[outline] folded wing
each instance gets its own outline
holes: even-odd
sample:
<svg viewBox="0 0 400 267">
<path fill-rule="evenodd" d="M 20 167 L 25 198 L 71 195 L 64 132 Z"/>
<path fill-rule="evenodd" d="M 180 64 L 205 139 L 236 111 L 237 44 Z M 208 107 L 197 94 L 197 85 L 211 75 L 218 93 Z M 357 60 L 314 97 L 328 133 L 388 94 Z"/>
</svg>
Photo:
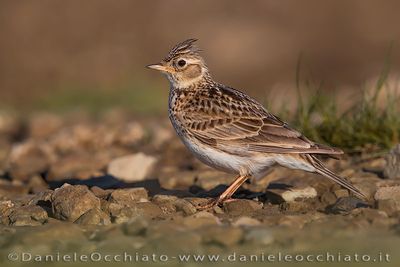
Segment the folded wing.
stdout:
<svg viewBox="0 0 400 267">
<path fill-rule="evenodd" d="M 220 86 L 209 91 L 199 92 L 196 95 L 196 100 L 183 107 L 183 111 L 190 108 L 190 112 L 184 112 L 180 119 L 192 136 L 201 142 L 227 152 L 233 152 L 237 150 L 250 152 L 271 153 L 305 153 L 335 155 L 344 153 L 341 150 L 314 143 L 297 131 L 275 116 L 270 113 L 259 103 L 237 90 L 230 88 Z"/>
</svg>

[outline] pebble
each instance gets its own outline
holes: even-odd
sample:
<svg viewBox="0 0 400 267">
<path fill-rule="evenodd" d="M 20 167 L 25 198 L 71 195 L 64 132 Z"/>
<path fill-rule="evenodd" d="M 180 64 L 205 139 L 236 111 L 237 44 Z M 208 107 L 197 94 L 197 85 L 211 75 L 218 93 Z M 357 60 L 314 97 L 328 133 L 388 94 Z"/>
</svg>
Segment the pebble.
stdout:
<svg viewBox="0 0 400 267">
<path fill-rule="evenodd" d="M 118 224 L 127 222 L 132 218 L 138 216 L 142 216 L 145 218 L 150 219 L 163 218 L 164 214 L 159 206 L 151 202 L 143 202 L 139 203 L 136 203 L 132 205 L 128 206 L 124 206 L 117 204 L 112 205 L 113 203 L 110 204 L 110 211 L 113 221 Z"/>
<path fill-rule="evenodd" d="M 110 190 L 105 190 L 98 186 L 94 186 L 90 188 L 90 189 L 96 197 L 100 198 L 101 199 L 107 199 L 112 191 Z"/>
<path fill-rule="evenodd" d="M 158 205 L 165 215 L 166 214 L 171 214 L 175 212 L 176 212 L 177 209 L 175 203 L 178 199 L 178 197 L 171 195 L 156 195 L 152 197 L 152 202 Z"/>
<path fill-rule="evenodd" d="M 155 157 L 147 155 L 143 153 L 136 153 L 138 154 L 127 155 L 122 157 L 116 158 L 110 162 L 107 169 L 107 173 L 117 178 L 127 182 L 141 181 L 149 177 L 154 168 L 157 161 Z"/>
<path fill-rule="evenodd" d="M 311 210 L 315 210 L 315 209 L 312 204 L 308 201 L 297 201 L 295 202 L 284 202 L 280 204 L 280 210 L 290 212 L 300 212 L 305 213 L 310 211 Z"/>
<path fill-rule="evenodd" d="M 38 226 L 43 224 L 47 221 L 48 217 L 48 215 L 46 211 L 42 208 L 38 206 L 34 205 L 30 205 L 26 206 L 22 206 L 12 210 L 9 216 L 9 220 L 11 225 L 16 226 Z"/>
<path fill-rule="evenodd" d="M 400 186 L 389 186 L 385 187 L 381 187 L 376 191 L 375 196 L 374 195 L 375 200 L 381 200 L 392 199 L 396 204 L 398 209 L 400 210 Z"/>
<path fill-rule="evenodd" d="M 262 209 L 262 203 L 256 201 L 243 199 L 234 199 L 234 200 L 227 202 L 224 203 L 224 211 L 228 214 L 232 216 L 241 216 L 254 214 L 257 211 Z"/>
<path fill-rule="evenodd" d="M 32 193 L 36 193 L 44 191 L 48 189 L 50 187 L 42 177 L 38 175 L 34 175 L 29 179 L 27 187 L 28 187 L 30 192 Z"/>
<path fill-rule="evenodd" d="M 315 188 L 308 186 L 309 187 L 302 188 L 298 188 L 285 191 L 281 194 L 282 197 L 284 201 L 288 202 L 292 202 L 298 200 L 313 198 L 316 198 L 317 196 L 317 192 L 315 189 Z"/>
<path fill-rule="evenodd" d="M 6 126 L 4 134 L 0 115 L 0 231 L 0 245 L 8 251 L 28 251 L 42 255 L 62 251 L 90 252 L 105 249 L 119 253 L 121 246 L 129 251 L 168 252 L 175 255 L 177 251 L 199 252 L 250 251 L 255 253 L 267 249 L 273 250 L 285 248 L 303 252 L 305 247 L 313 249 L 337 244 L 351 246 L 336 236 L 343 235 L 354 240 L 365 238 L 366 243 L 378 247 L 397 240 L 398 233 L 387 230 L 396 227 L 400 213 L 399 204 L 400 179 L 391 173 L 399 166 L 381 158 L 356 165 L 345 161 L 343 166 L 358 188 L 370 197 L 375 197 L 374 209 L 368 208 L 366 204 L 349 196 L 348 191 L 318 176 L 277 168 L 266 179 L 258 180 L 256 185 L 248 184 L 235 195 L 236 199 L 206 211 L 196 211 L 197 204 L 203 204 L 220 193 L 233 179 L 232 175 L 207 168 L 192 158 L 176 137 L 170 140 L 174 133 L 169 125 L 158 132 L 159 124 L 152 128 L 156 132 L 152 135 L 137 122 L 128 121 L 130 115 L 117 114 L 107 120 L 93 121 L 80 116 L 67 121 L 64 117 L 43 115 L 33 116 L 24 129 Z M 253 200 L 257 198 L 264 199 L 265 191 L 275 192 L 279 199 L 275 204 L 263 204 Z M 54 191 L 48 189 L 62 183 L 65 178 L 77 178 L 76 183 L 90 184 L 90 190 L 85 186 L 66 185 Z M 317 192 L 323 205 L 331 205 L 331 212 L 341 215 L 318 212 Z M 96 179 L 83 181 L 88 178 L 105 177 L 107 167 L 116 176 L 107 183 Z M 277 185 L 287 185 L 286 188 L 265 190 L 269 183 L 278 179 Z M 138 151 L 151 151 L 161 153 L 155 157 L 143 154 Z M 367 228 L 370 235 L 358 234 L 354 229 Z M 145 156 L 134 164 L 129 163 L 139 155 Z M 159 183 L 147 179 L 162 176 Z M 372 242 L 368 236 L 380 236 Z M 385 179 L 377 178 L 384 170 Z M 101 189 L 106 188 L 120 188 L 125 185 L 125 189 Z M 127 187 L 139 184 L 146 187 Z M 331 238 L 326 238 L 327 228 Z"/>
<path fill-rule="evenodd" d="M 383 211 L 369 208 L 365 208 L 361 209 L 355 209 L 350 213 L 354 216 L 362 219 L 366 219 L 369 223 L 381 223 L 383 219 L 384 220 L 388 219 L 388 215 L 384 212 Z"/>
<path fill-rule="evenodd" d="M 0 197 L 10 198 L 11 197 L 24 195 L 28 193 L 29 192 L 29 188 L 22 183 L 22 182 L 18 180 L 14 181 L 0 180 Z"/>
<path fill-rule="evenodd" d="M 110 216 L 98 208 L 93 208 L 86 212 L 75 221 L 75 223 L 83 225 L 107 225 L 111 224 Z"/>
<path fill-rule="evenodd" d="M 85 213 L 90 210 L 95 208 L 100 209 L 100 199 L 95 196 L 86 186 L 78 185 L 73 186 L 68 184 L 64 184 L 63 186 L 55 190 L 52 196 L 52 206 L 54 215 L 57 219 L 70 221 L 73 222 Z"/>
<path fill-rule="evenodd" d="M 386 165 L 384 169 L 384 176 L 390 179 L 400 179 L 400 144 L 398 144 L 394 147 L 393 147 L 386 157 Z"/>
<path fill-rule="evenodd" d="M 334 204 L 327 208 L 328 211 L 335 214 L 344 214 L 348 213 L 352 210 L 356 209 L 357 208 L 365 208 L 369 205 L 355 197 L 344 197 L 337 199 L 337 200 Z"/>
<path fill-rule="evenodd" d="M 197 212 L 197 208 L 190 202 L 184 199 L 177 199 L 174 203 L 175 206 L 177 211 L 183 211 L 185 215 L 191 215 Z"/>
<path fill-rule="evenodd" d="M 333 193 L 329 191 L 325 191 L 322 195 L 321 198 L 321 202 L 325 203 L 326 204 L 331 205 L 335 203 L 337 199 L 334 193 Z"/>
<path fill-rule="evenodd" d="M 349 191 L 345 189 L 337 189 L 339 190 L 335 190 L 334 193 L 336 197 L 336 198 L 347 197 L 349 196 Z"/>
<path fill-rule="evenodd" d="M 147 201 L 148 199 L 148 193 L 146 189 L 142 187 L 137 187 L 139 188 L 134 188 L 118 189 L 114 190 L 110 195 L 109 200 L 112 203 L 117 203 L 122 205 L 129 206 L 141 201 Z"/>
<path fill-rule="evenodd" d="M 372 199 L 377 189 L 377 187 L 374 181 L 370 181 L 366 180 L 359 183 L 355 183 L 354 186 L 369 199 Z"/>
<path fill-rule="evenodd" d="M 395 200 L 391 199 L 381 199 L 376 201 L 376 208 L 385 212 L 389 216 L 391 216 L 395 214 L 400 210 L 398 204 Z"/>
<path fill-rule="evenodd" d="M 191 229 L 195 229 L 200 228 L 207 226 L 214 225 L 220 225 L 221 223 L 218 217 L 206 211 L 200 211 L 200 212 L 184 218 L 183 220 L 183 224 L 187 227 Z"/>
<path fill-rule="evenodd" d="M 49 202 L 50 204 L 52 196 L 54 191 L 52 190 L 46 190 L 37 193 L 31 198 L 28 204 L 39 205 L 40 202 Z"/>
<path fill-rule="evenodd" d="M 5 225 L 8 225 L 9 223 L 9 216 L 15 206 L 15 204 L 10 200 L 4 200 L 0 201 L 0 222 Z"/>
</svg>

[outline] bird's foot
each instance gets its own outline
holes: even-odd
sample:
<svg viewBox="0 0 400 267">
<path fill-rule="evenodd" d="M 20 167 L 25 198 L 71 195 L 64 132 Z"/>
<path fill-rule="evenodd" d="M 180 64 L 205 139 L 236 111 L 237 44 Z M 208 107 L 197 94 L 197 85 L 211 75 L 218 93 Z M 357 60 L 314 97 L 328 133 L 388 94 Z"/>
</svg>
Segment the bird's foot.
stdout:
<svg viewBox="0 0 400 267">
<path fill-rule="evenodd" d="M 199 204 L 196 208 L 201 211 L 202 210 L 208 210 L 213 208 L 213 207 L 222 205 L 224 202 L 229 201 L 231 200 L 229 199 L 223 199 L 219 197 L 211 199 L 204 203 Z"/>
<path fill-rule="evenodd" d="M 207 210 L 211 209 L 215 206 L 219 204 L 219 198 L 214 198 L 209 200 L 204 203 L 199 204 L 196 208 L 201 211 L 203 210 Z"/>
<path fill-rule="evenodd" d="M 218 197 L 216 198 L 210 199 L 210 200 L 204 203 L 199 204 L 196 208 L 201 211 L 202 210 L 207 210 L 211 209 L 216 206 L 221 206 L 225 203 L 229 203 L 230 202 L 235 201 L 238 199 L 228 198 L 222 198 Z"/>
</svg>

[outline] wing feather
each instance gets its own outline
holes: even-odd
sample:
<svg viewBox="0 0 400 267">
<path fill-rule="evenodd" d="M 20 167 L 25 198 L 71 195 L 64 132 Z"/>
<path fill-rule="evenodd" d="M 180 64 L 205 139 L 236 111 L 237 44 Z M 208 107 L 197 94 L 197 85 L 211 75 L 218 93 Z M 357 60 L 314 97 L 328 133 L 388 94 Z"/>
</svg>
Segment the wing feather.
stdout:
<svg viewBox="0 0 400 267">
<path fill-rule="evenodd" d="M 191 105 L 185 105 L 187 113 L 183 109 L 185 116 L 181 116 L 181 121 L 186 127 L 191 135 L 199 141 L 223 150 L 245 150 L 249 152 L 274 153 L 304 153 L 334 155 L 343 153 L 341 150 L 314 143 L 308 139 L 299 132 L 288 125 L 277 117 L 268 112 L 263 106 L 253 99 L 237 90 L 220 85 L 216 88 L 197 92 L 194 97 L 198 100 L 196 101 L 192 100 Z M 193 103 L 203 106 L 201 107 L 193 108 Z"/>
</svg>

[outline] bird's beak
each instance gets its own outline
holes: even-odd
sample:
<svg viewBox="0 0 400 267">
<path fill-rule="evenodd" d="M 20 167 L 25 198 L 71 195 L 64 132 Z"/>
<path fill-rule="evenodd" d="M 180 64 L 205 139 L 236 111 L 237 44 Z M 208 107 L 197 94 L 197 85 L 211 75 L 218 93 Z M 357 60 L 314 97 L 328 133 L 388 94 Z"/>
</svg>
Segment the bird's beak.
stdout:
<svg viewBox="0 0 400 267">
<path fill-rule="evenodd" d="M 168 72 L 168 67 L 164 66 L 162 63 L 159 63 L 155 64 L 151 64 L 146 66 L 147 68 L 156 70 L 164 72 Z"/>
</svg>

